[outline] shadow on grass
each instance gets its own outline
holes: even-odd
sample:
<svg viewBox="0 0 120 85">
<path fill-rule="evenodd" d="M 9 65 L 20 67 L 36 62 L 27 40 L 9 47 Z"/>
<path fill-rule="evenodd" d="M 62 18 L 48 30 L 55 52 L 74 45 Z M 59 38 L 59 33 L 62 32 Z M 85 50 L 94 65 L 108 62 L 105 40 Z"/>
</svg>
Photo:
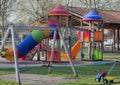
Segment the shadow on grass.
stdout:
<svg viewBox="0 0 120 85">
<path fill-rule="evenodd" d="M 119 82 L 115 82 L 111 83 L 114 85 L 115 84 L 119 85 L 118 84 L 120 85 L 120 81 Z"/>
</svg>

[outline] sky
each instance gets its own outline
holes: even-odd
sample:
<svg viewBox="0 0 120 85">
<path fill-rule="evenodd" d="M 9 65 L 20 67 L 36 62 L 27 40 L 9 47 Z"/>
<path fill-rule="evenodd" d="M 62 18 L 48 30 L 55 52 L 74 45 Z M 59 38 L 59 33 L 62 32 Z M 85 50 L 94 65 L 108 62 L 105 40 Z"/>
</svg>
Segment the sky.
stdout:
<svg viewBox="0 0 120 85">
<path fill-rule="evenodd" d="M 17 16 L 16 17 L 16 13 L 11 13 L 10 17 L 8 18 L 9 22 L 14 22 L 14 20 L 15 20 Z"/>
</svg>

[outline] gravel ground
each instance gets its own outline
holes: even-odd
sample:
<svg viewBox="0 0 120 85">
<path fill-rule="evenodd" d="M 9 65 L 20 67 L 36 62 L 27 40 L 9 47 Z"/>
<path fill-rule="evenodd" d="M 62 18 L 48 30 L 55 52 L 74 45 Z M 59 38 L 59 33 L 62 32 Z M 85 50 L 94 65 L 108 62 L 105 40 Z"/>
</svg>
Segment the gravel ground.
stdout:
<svg viewBox="0 0 120 85">
<path fill-rule="evenodd" d="M 45 75 L 30 74 L 25 73 L 21 73 L 20 75 L 21 83 L 24 84 L 40 85 L 53 85 L 59 83 L 63 83 L 67 82 L 81 80 L 79 79 L 72 78 L 60 77 L 56 77 Z M 6 75 L 0 75 L 0 80 L 17 81 L 16 80 L 16 75 L 14 74 L 10 74 Z"/>
</svg>

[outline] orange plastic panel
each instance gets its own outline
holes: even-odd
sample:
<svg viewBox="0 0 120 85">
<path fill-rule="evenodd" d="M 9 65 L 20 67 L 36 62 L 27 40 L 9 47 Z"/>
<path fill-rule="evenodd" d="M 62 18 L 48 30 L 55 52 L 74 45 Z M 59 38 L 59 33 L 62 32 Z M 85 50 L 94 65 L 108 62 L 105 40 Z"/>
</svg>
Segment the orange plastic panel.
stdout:
<svg viewBox="0 0 120 85">
<path fill-rule="evenodd" d="M 89 42 L 90 40 L 90 32 L 89 31 L 85 31 L 84 34 L 84 42 Z"/>
<path fill-rule="evenodd" d="M 68 59 L 67 54 L 61 54 L 61 56 L 60 60 L 63 61 L 68 61 Z"/>
<path fill-rule="evenodd" d="M 102 31 L 95 31 L 94 34 L 94 41 L 102 41 L 103 39 L 103 35 Z"/>
</svg>

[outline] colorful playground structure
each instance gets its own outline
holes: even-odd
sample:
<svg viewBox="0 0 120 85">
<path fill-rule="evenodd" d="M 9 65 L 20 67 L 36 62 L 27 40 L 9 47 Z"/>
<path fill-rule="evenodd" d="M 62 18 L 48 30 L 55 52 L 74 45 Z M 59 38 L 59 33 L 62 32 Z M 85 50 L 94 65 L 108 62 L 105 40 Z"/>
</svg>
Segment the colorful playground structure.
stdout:
<svg viewBox="0 0 120 85">
<path fill-rule="evenodd" d="M 48 17 L 49 21 L 48 19 L 47 26 L 45 27 L 57 28 L 56 31 L 56 39 L 53 54 L 53 61 L 68 61 L 68 55 L 63 52 L 62 54 L 61 49 L 62 44 L 60 39 L 58 31 L 59 32 L 61 32 L 66 40 L 67 37 L 69 39 L 64 41 L 68 44 L 71 53 L 70 53 L 72 61 L 73 59 L 74 61 L 77 55 L 79 51 L 80 52 L 82 53 L 80 54 L 84 54 L 83 50 L 84 44 L 86 42 L 90 44 L 89 49 L 90 60 L 102 60 L 103 58 L 102 45 L 103 47 L 103 30 L 102 28 L 96 29 L 94 29 L 94 23 L 102 23 L 102 17 L 99 15 L 93 10 L 91 10 L 88 14 L 83 17 L 82 22 L 88 22 L 92 25 L 91 26 L 88 30 L 81 28 L 76 31 L 77 37 L 78 35 L 78 40 L 74 44 L 72 47 L 71 42 L 72 36 L 71 32 L 72 28 L 74 29 L 74 27 L 72 27 L 68 26 L 72 23 L 70 22 L 69 22 L 71 18 L 69 11 L 67 11 L 64 7 L 59 4 L 54 8 L 54 9 L 49 12 Z M 39 57 L 40 56 L 41 57 L 37 60 L 42 60 L 42 59 L 46 61 L 50 61 L 51 49 L 52 44 L 50 45 L 51 41 L 52 42 L 54 35 L 54 30 L 32 30 L 27 36 L 27 37 L 23 39 L 23 41 L 18 44 L 16 48 L 17 48 L 17 53 L 19 60 L 24 60 L 29 59 L 27 60 L 32 60 L 36 53 L 40 54 L 37 56 Z M 4 57 L 8 60 L 14 60 L 13 53 L 13 48 L 11 45 L 6 51 L 3 57 Z M 34 26 L 39 27 L 41 26 L 41 24 L 37 22 Z M 63 24 L 70 27 L 67 27 L 69 28 L 62 28 L 62 26 Z M 64 17 L 65 20 L 63 21 L 62 22 L 61 17 Z M 41 55 L 40 51 L 43 54 L 45 53 L 45 55 Z M 39 49 L 39 53 L 38 51 Z"/>
<path fill-rule="evenodd" d="M 59 3 L 54 9 L 49 12 L 48 17 L 48 21 L 44 24 L 48 25 L 46 26 L 41 27 L 41 24 L 38 23 L 32 27 L 30 26 L 24 26 L 18 27 L 20 26 L 15 26 L 11 25 L 8 29 L 2 43 L 1 49 L 0 51 L 1 51 L 9 32 L 9 30 L 11 30 L 12 40 L 12 44 L 5 52 L 2 56 L 8 60 L 13 61 L 15 61 L 16 66 L 17 64 L 17 59 L 20 60 L 32 60 L 35 55 L 37 54 L 38 56 L 37 55 L 38 60 L 47 61 L 58 61 L 56 62 L 66 61 L 70 62 L 74 75 L 77 76 L 72 60 L 75 60 L 78 53 L 82 54 L 84 55 L 84 51 L 83 48 L 85 43 L 89 43 L 88 49 L 89 49 L 88 53 L 90 57 L 89 61 L 90 60 L 103 60 L 103 53 L 102 49 L 103 45 L 103 28 L 99 26 L 98 30 L 96 24 L 101 24 L 102 22 L 102 17 L 99 15 L 93 10 L 91 10 L 88 14 L 84 16 L 82 20 L 82 24 L 84 24 L 84 22 L 88 22 L 90 24 L 89 29 L 84 29 L 81 25 L 81 28 L 73 27 L 71 25 L 71 16 L 68 10 L 67 10 L 62 6 Z M 28 32 L 29 30 L 29 34 L 17 45 L 15 43 L 14 32 L 13 28 L 21 30 L 23 29 L 27 31 Z M 77 40 L 73 43 L 71 43 L 73 38 L 72 31 L 73 30 L 74 31 L 77 37 Z M 81 55 L 82 60 L 84 60 L 84 58 L 85 57 Z"/>
<path fill-rule="evenodd" d="M 20 60 L 24 60 L 28 57 L 25 56 L 29 53 L 34 52 L 31 54 L 33 58 L 34 56 L 34 55 L 38 49 L 37 47 L 34 47 L 44 39 L 49 37 L 50 35 L 50 31 L 45 31 L 35 30 L 31 32 L 22 42 L 18 44 L 17 49 L 17 53 L 19 57 Z M 75 60 L 75 58 L 80 49 L 81 44 L 80 41 L 77 41 L 74 46 L 73 46 L 71 51 L 72 55 L 72 60 Z M 7 60 L 14 60 L 13 53 L 13 48 L 11 45 L 6 52 L 4 56 Z M 68 61 L 68 59 L 67 54 L 61 54 L 60 60 L 63 61 Z M 58 60 L 58 58 L 57 55 L 58 57 L 58 51 L 54 51 L 56 52 L 55 58 L 57 58 L 57 59 L 53 59 L 55 60 Z M 49 55 L 50 57 L 50 52 L 48 49 L 47 53 L 48 51 L 48 59 L 46 60 L 50 60 L 49 57 L 50 59 Z"/>
<path fill-rule="evenodd" d="M 18 59 L 20 60 L 24 60 L 29 59 L 27 60 L 32 60 L 36 53 L 37 53 L 37 52 L 39 48 L 41 52 L 47 51 L 45 52 L 45 57 L 47 58 L 44 58 L 48 61 L 50 61 L 51 50 L 49 45 L 49 41 L 53 40 L 54 33 L 54 29 L 53 31 L 47 30 L 35 30 L 31 31 L 31 33 L 27 35 L 28 36 L 24 38 L 23 41 L 22 41 L 18 44 L 16 48 L 17 50 Z M 61 42 L 57 31 L 56 40 L 55 44 L 57 44 L 57 46 L 55 50 L 54 49 L 53 61 L 68 61 L 68 55 L 60 52 L 60 44 L 61 46 L 60 42 Z M 61 16 L 69 17 L 70 15 L 68 11 L 64 9 L 61 5 L 57 5 L 53 10 L 52 9 L 48 15 L 49 19 L 53 17 L 58 16 L 58 17 Z M 73 46 L 71 50 L 72 60 L 75 60 L 75 58 L 80 49 L 81 45 L 80 47 L 81 43 L 80 45 L 81 42 L 78 40 Z M 13 46 L 10 46 L 6 51 L 3 57 L 7 59 L 7 60 L 11 60 L 13 61 L 14 59 Z M 47 25 L 52 28 L 57 28 L 55 27 L 59 28 L 57 30 L 59 31 L 63 29 L 60 29 L 60 27 L 61 23 L 60 23 L 56 20 L 52 19 L 54 20 L 48 20 Z M 36 27 L 40 27 L 40 25 L 37 21 L 37 24 L 35 24 Z M 57 11 L 61 11 L 61 13 L 56 13 Z M 62 30 L 69 30 L 66 28 L 64 29 Z M 39 47 L 36 45 L 40 44 L 40 47 Z M 60 10 L 58 9 L 62 9 L 62 11 Z M 44 40 L 45 42 L 43 45 Z M 68 35 L 65 36 L 68 37 Z M 42 55 L 41 57 L 43 57 Z M 44 48 L 45 47 L 47 48 Z"/>
</svg>

